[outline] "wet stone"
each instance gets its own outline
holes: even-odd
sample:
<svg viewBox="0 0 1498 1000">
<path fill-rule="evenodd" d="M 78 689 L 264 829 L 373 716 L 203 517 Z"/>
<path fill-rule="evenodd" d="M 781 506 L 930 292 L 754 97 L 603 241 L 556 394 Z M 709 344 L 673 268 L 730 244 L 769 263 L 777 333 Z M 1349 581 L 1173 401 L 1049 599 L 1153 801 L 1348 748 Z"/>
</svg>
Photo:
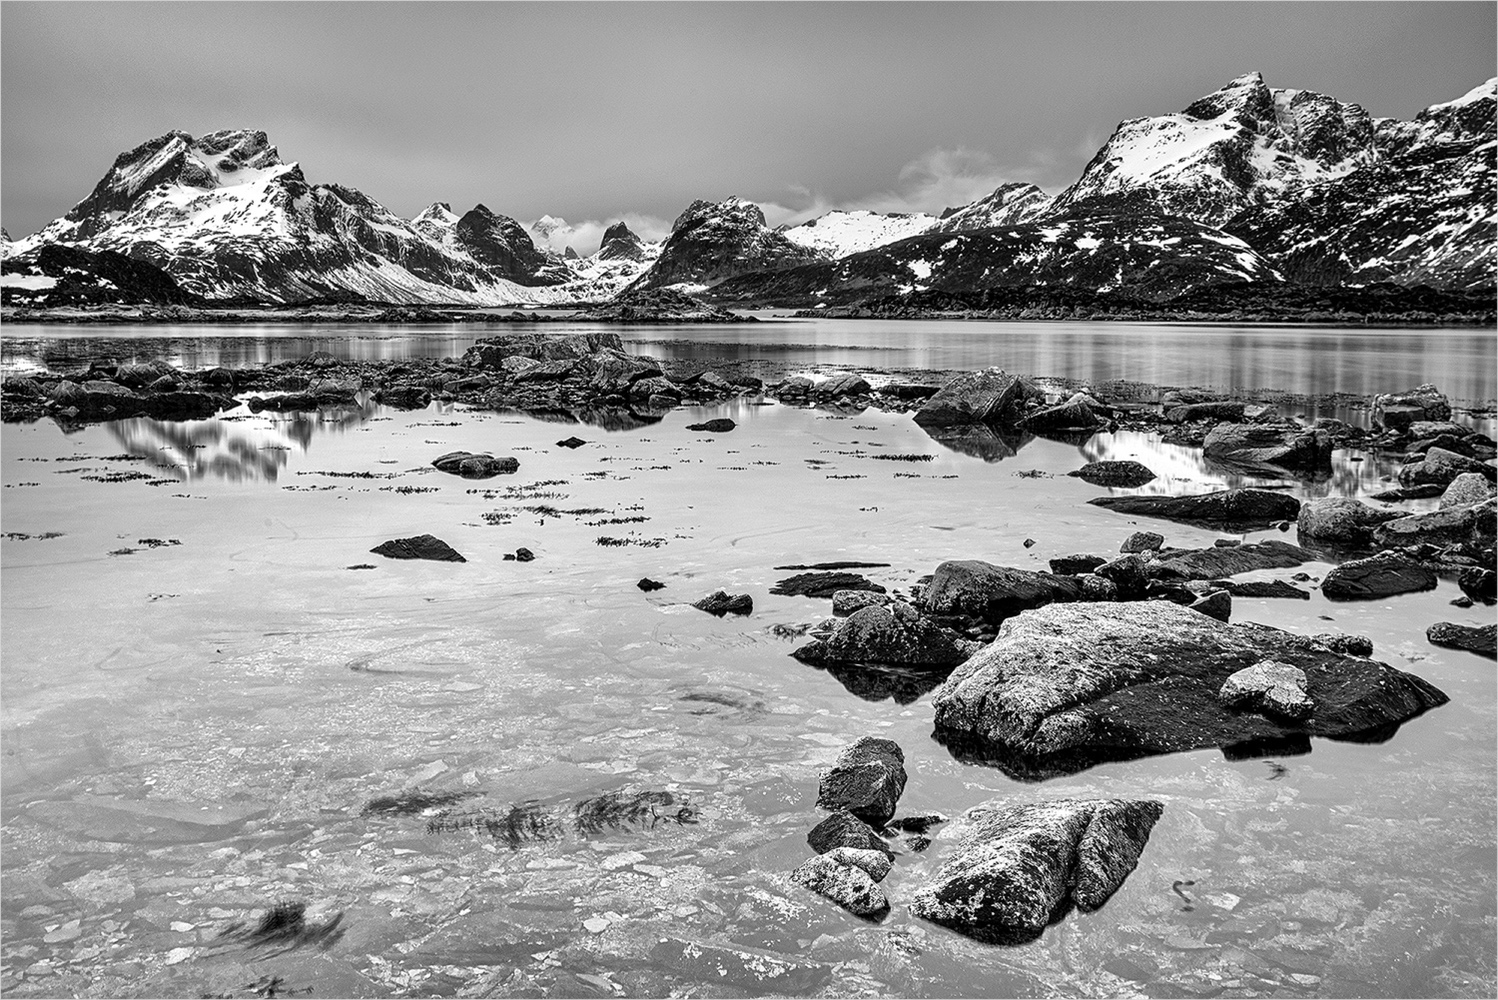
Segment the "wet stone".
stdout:
<svg viewBox="0 0 1498 1000">
<path fill-rule="evenodd" d="M 808 844 L 819 854 L 826 853 L 838 847 L 848 847 L 860 850 L 869 850 L 892 854 L 888 846 L 873 828 L 847 810 L 840 810 L 831 814 L 815 826 L 807 835 Z"/>
<path fill-rule="evenodd" d="M 829 853 L 820 855 L 805 862 L 791 873 L 792 881 L 834 902 L 855 915 L 866 917 L 878 917 L 889 910 L 889 900 L 865 869 L 840 862 Z"/>
<path fill-rule="evenodd" d="M 465 558 L 446 543 L 432 535 L 426 534 L 407 538 L 396 539 L 384 542 L 370 550 L 373 554 L 378 554 L 392 559 L 409 560 L 421 559 L 426 560 L 454 562 L 467 562 Z"/>
<path fill-rule="evenodd" d="M 753 609 L 753 600 L 749 594 L 729 595 L 726 591 L 718 590 L 694 603 L 693 607 L 719 617 L 729 614 L 744 615 L 752 614 Z"/>
<path fill-rule="evenodd" d="M 894 741 L 872 737 L 864 737 L 842 751 L 834 765 L 822 778 L 819 787 L 818 806 L 830 810 L 844 809 L 875 827 L 883 826 L 894 815 L 898 800 L 907 782 L 903 751 Z"/>
</svg>

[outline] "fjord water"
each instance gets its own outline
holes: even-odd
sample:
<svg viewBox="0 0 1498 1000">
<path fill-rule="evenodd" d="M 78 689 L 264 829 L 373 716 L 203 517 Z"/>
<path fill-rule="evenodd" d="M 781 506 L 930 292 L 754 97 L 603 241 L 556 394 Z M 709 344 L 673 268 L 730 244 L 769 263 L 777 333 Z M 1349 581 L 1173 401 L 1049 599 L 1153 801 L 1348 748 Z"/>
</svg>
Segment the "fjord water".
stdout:
<svg viewBox="0 0 1498 1000">
<path fill-rule="evenodd" d="M 1233 617 L 1302 632 L 1343 631 L 1371 636 L 1377 658 L 1432 681 L 1452 699 L 1377 745 L 1316 741 L 1309 756 L 1229 761 L 1213 750 L 1110 765 L 1035 785 L 955 760 L 931 738 L 930 675 L 820 671 L 794 661 L 783 628 L 819 621 L 829 602 L 768 594 L 788 564 L 852 560 L 890 564 L 866 574 L 900 592 L 950 557 L 1035 568 L 1070 552 L 1110 553 L 1141 527 L 1183 546 L 1210 545 L 1220 532 L 1119 516 L 1084 503 L 1105 492 L 1063 475 L 1091 458 L 1138 458 L 1162 476 L 1145 491 L 1185 493 L 1249 483 L 1149 434 L 1101 434 L 1080 445 L 1033 439 L 999 462 L 944 450 L 903 415 L 806 410 L 745 399 L 618 430 L 440 405 L 412 413 L 363 404 L 314 414 L 230 413 L 211 421 L 4 425 L 2 747 L 4 991 L 12 995 L 193 996 L 237 991 L 267 975 L 320 995 L 744 995 L 756 992 L 927 995 L 1491 995 L 1495 987 L 1495 675 L 1490 661 L 1425 643 L 1431 622 L 1491 622 L 1491 611 L 1450 607 L 1456 586 L 1374 602 L 1235 600 Z M 885 885 L 895 906 L 881 925 L 866 924 L 783 880 L 809 853 L 818 774 L 847 742 L 872 733 L 901 743 L 910 777 L 900 811 L 958 813 L 982 802 L 1090 796 L 1157 798 L 1166 808 L 1135 873 L 1099 913 L 1070 915 L 1030 946 L 984 946 L 910 917 L 901 902 L 942 863 L 951 839 L 901 854 Z M 1043 376 L 1334 393 L 1394 390 L 1429 381 L 1468 403 L 1495 397 L 1492 333 L 817 323 L 631 331 L 634 349 L 662 357 L 875 371 L 998 365 Z M 482 329 L 145 330 L 78 336 L 6 327 L 7 367 L 153 355 L 190 366 L 295 358 L 320 348 L 348 357 L 457 356 Z M 692 802 L 696 823 L 666 821 L 511 845 L 478 829 L 429 834 L 423 816 L 362 815 L 366 802 L 409 789 L 465 795 L 461 808 L 496 816 L 529 799 L 557 817 L 601 792 L 661 790 Z M 257 908 L 292 899 L 344 916 L 342 941 L 276 955 L 214 946 L 219 931 Z M 747 966 L 722 978 L 659 944 L 664 938 L 768 955 L 798 969 L 764 985 Z M 1339 453 L 1330 481 L 1285 484 L 1299 496 L 1374 493 L 1397 467 L 1387 458 Z M 458 448 L 518 457 L 518 474 L 475 483 L 437 473 L 430 459 Z M 467 563 L 396 562 L 369 553 L 379 541 L 429 532 L 454 545 Z M 688 605 L 716 588 L 754 596 L 754 614 L 717 620 Z M 739 422 L 726 436 L 685 430 L 712 415 Z M 646 575 L 667 585 L 646 595 L 634 583 Z M 1191 908 L 1170 889 L 1190 879 Z M 534 562 L 503 559 L 523 545 Z"/>
</svg>

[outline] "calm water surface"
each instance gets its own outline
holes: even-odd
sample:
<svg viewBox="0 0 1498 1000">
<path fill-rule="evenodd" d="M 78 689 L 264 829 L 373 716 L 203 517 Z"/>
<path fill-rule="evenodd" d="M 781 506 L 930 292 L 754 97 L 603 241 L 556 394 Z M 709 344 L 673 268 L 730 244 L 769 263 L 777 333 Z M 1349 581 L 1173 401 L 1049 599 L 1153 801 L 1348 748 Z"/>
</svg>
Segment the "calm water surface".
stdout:
<svg viewBox="0 0 1498 1000">
<path fill-rule="evenodd" d="M 1236 600 L 1235 617 L 1302 632 L 1339 630 L 1372 636 L 1378 658 L 1432 681 L 1453 699 L 1376 746 L 1317 741 L 1308 756 L 1228 762 L 1215 750 L 1112 765 L 1032 786 L 954 759 L 931 739 L 930 676 L 833 674 L 798 664 L 777 627 L 819 621 L 828 602 L 768 595 L 784 564 L 853 559 L 891 564 L 868 575 L 900 591 L 950 557 L 1041 569 L 1056 554 L 1111 551 L 1142 526 L 1178 545 L 1210 545 L 1218 532 L 1120 517 L 1084 503 L 1103 492 L 1062 474 L 1093 458 L 1138 458 L 1163 475 L 1147 489 L 1183 493 L 1246 483 L 1146 434 L 1101 435 L 1079 446 L 1033 438 L 997 462 L 941 447 L 901 414 L 820 412 L 744 401 L 687 411 L 626 433 L 436 405 L 414 414 L 366 405 L 302 415 L 248 414 L 175 424 L 136 419 L 67 432 L 50 422 L 4 426 L 0 821 L 3 825 L 3 988 L 8 995 L 247 996 L 268 976 L 317 995 L 910 995 L 1491 995 L 1495 988 L 1495 676 L 1490 661 L 1426 644 L 1423 629 L 1438 620 L 1483 624 L 1492 612 L 1450 607 L 1456 586 L 1371 603 Z M 902 903 L 941 863 L 950 841 L 901 856 L 885 884 L 895 906 L 883 924 L 867 925 L 783 879 L 808 856 L 818 774 L 847 742 L 871 733 L 899 741 L 911 776 L 900 809 L 958 814 L 977 803 L 1082 796 L 1155 797 L 1166 806 L 1137 870 L 1101 912 L 1072 915 L 1023 948 L 987 947 L 909 917 Z M 956 342 L 899 347 L 888 324 L 825 347 L 826 324 L 701 330 L 719 356 L 789 356 L 793 365 L 972 367 L 992 363 L 1048 375 L 1357 392 L 1435 381 L 1457 398 L 1493 397 L 1492 335 L 1269 331 L 1245 352 L 1166 349 L 1183 332 L 1108 327 L 1021 349 L 1019 333 L 954 326 Z M 529 799 L 556 817 L 602 792 L 667 791 L 694 804 L 698 818 L 510 846 L 478 829 L 428 834 L 423 816 L 362 815 L 366 802 L 406 789 L 469 795 L 463 808 L 496 816 Z M 359 358 L 391 351 L 456 356 L 480 330 L 358 333 L 236 331 L 198 341 L 108 338 L 186 364 L 244 363 L 329 349 Z M 226 925 L 278 900 L 309 901 L 315 919 L 344 910 L 345 937 L 332 947 L 273 955 L 212 946 Z M 768 988 L 741 969 L 703 971 L 668 942 L 697 942 L 798 965 Z M 6 365 L 79 363 L 105 338 L 32 339 L 6 327 Z M 457 447 L 517 456 L 520 473 L 475 484 L 435 472 L 429 460 Z M 388 538 L 434 532 L 468 557 L 463 564 L 385 561 L 368 550 Z M 1290 485 L 1300 495 L 1375 492 L 1394 467 L 1341 455 L 1329 482 Z M 687 606 L 716 588 L 754 596 L 753 615 L 718 620 Z M 681 330 L 639 332 L 643 352 L 678 358 L 695 349 Z M 1290 339 L 1308 333 L 1343 361 L 1317 377 L 1297 369 L 1324 351 Z M 684 429 L 707 416 L 731 416 L 741 426 L 719 437 Z M 1198 904 L 1188 912 L 1170 885 L 1188 878 Z M 930 454 L 930 462 L 876 461 L 877 454 Z M 667 584 L 649 595 L 634 586 L 645 575 Z M 524 545 L 535 562 L 502 559 Z"/>
</svg>

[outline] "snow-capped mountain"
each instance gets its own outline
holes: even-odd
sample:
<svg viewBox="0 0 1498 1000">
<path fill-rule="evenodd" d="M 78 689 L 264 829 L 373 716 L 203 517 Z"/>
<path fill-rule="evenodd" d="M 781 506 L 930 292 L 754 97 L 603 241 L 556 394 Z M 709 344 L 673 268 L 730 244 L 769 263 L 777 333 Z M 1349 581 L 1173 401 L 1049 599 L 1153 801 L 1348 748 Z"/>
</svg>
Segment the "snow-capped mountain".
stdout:
<svg viewBox="0 0 1498 1000">
<path fill-rule="evenodd" d="M 410 224 L 356 190 L 337 185 L 310 185 L 297 164 L 283 162 L 263 131 L 220 131 L 198 138 L 174 131 L 120 155 L 92 193 L 62 218 L 10 247 L 8 256 L 23 256 L 49 243 L 120 252 L 162 267 L 185 289 L 208 298 L 247 296 L 281 302 L 353 294 L 380 301 L 500 304 L 554 299 L 543 286 L 564 281 L 570 274 L 540 253 L 518 223 L 480 206 L 453 222 L 445 205 L 434 206 Z"/>
<path fill-rule="evenodd" d="M 1292 280 L 1309 284 L 1364 284 L 1379 281 L 1474 289 L 1493 286 L 1498 272 L 1498 161 L 1497 101 L 1498 81 L 1495 77 L 1456 100 L 1429 107 L 1410 122 L 1379 120 L 1375 128 L 1376 159 L 1305 193 L 1303 197 L 1260 206 L 1240 214 L 1224 228 L 1255 246 Z"/>
<path fill-rule="evenodd" d="M 1050 209 L 1053 198 L 1032 183 L 1006 183 L 997 188 L 993 193 L 966 206 L 948 209 L 931 227 L 932 232 L 954 232 L 1000 226 L 1014 226 L 1042 218 Z"/>
<path fill-rule="evenodd" d="M 659 244 L 647 244 L 621 220 L 606 229 L 599 249 L 593 257 L 599 261 L 618 260 L 639 262 L 659 255 Z M 656 247 L 655 252 L 651 253 L 646 246 Z"/>
<path fill-rule="evenodd" d="M 1307 90 L 1270 90 L 1259 73 L 1248 73 L 1175 114 L 1124 121 L 1084 170 L 1080 178 L 1056 197 L 1052 211 L 1150 211 L 1176 215 L 1217 226 L 1253 205 L 1293 197 L 1305 185 L 1326 183 L 1376 159 L 1373 121 L 1362 108 Z"/>
<path fill-rule="evenodd" d="M 729 279 L 712 290 L 720 300 L 765 300 L 787 305 L 835 304 L 926 290 L 969 292 L 1016 286 L 1039 286 L 1108 292 L 1126 290 L 1135 297 L 1164 300 L 1207 286 L 1228 283 L 1281 281 L 1277 271 L 1245 242 L 1216 229 L 1178 217 L 1118 214 L 1058 219 L 955 233 L 927 233 L 840 259 Z"/>
<path fill-rule="evenodd" d="M 880 213 L 866 210 L 833 211 L 795 226 L 780 229 L 785 237 L 799 246 L 825 253 L 836 259 L 908 238 L 930 229 L 937 221 L 935 217 L 925 214 Z"/>
<path fill-rule="evenodd" d="M 702 290 L 728 278 L 750 272 L 775 270 L 827 259 L 828 254 L 799 245 L 766 225 L 764 213 L 756 204 L 734 196 L 721 202 L 694 201 L 676 220 L 655 264 L 632 286 L 640 290 L 684 285 L 684 290 Z"/>
</svg>

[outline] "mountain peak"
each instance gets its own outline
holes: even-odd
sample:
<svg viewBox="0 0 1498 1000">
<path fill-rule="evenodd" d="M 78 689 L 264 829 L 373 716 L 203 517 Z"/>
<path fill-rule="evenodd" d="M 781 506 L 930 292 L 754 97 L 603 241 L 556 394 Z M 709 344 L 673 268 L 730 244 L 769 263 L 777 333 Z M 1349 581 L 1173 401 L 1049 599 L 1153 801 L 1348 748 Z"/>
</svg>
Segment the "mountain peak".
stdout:
<svg viewBox="0 0 1498 1000">
<path fill-rule="evenodd" d="M 1261 74 L 1255 71 L 1237 77 L 1215 92 L 1199 99 L 1183 110 L 1182 115 L 1199 120 L 1217 119 L 1227 114 L 1253 122 L 1274 121 L 1274 99 Z"/>
<path fill-rule="evenodd" d="M 643 241 L 621 220 L 608 227 L 604 233 L 601 245 L 595 255 L 600 260 L 624 259 L 637 261 L 643 259 L 644 255 Z"/>
<path fill-rule="evenodd" d="M 675 221 L 672 228 L 673 235 L 686 227 L 716 220 L 728 225 L 739 226 L 746 225 L 763 228 L 766 224 L 764 213 L 757 204 L 734 195 L 720 201 L 695 200 Z"/>
</svg>

